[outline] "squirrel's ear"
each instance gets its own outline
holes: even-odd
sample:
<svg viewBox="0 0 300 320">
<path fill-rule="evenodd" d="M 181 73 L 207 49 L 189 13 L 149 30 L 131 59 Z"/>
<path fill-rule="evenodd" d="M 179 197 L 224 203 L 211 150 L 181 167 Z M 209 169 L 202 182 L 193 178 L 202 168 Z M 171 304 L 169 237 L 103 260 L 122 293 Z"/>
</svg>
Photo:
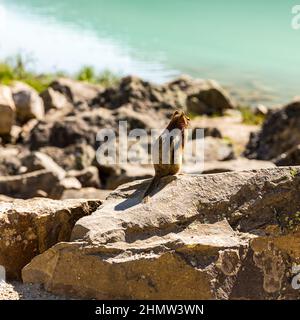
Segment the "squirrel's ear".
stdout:
<svg viewBox="0 0 300 320">
<path fill-rule="evenodd" d="M 179 111 L 177 109 L 173 114 L 173 116 L 179 115 Z"/>
</svg>

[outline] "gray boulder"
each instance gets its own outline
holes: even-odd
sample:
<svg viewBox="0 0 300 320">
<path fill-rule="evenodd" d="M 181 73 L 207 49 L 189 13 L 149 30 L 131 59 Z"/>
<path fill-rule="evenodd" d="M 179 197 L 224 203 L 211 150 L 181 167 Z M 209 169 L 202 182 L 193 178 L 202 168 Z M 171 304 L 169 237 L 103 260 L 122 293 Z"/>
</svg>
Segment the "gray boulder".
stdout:
<svg viewBox="0 0 300 320">
<path fill-rule="evenodd" d="M 226 109 L 235 109 L 235 104 L 232 99 L 229 95 L 217 82 L 212 80 L 207 81 L 203 81 L 202 85 L 198 91 L 198 92 L 191 94 L 187 97 L 187 110 L 192 113 L 200 115 L 223 115 Z"/>
<path fill-rule="evenodd" d="M 20 82 L 14 82 L 11 88 L 13 94 L 13 98 L 16 108 L 16 117 L 18 121 L 22 124 L 26 122 L 31 119 L 43 119 L 45 111 L 43 101 L 38 94 L 35 89 L 24 83 Z"/>
<path fill-rule="evenodd" d="M 152 108 L 158 111 L 171 109 L 171 113 L 176 108 L 184 108 L 185 106 L 186 94 L 180 89 L 174 87 L 172 88 L 169 84 L 163 85 L 154 85 L 137 77 L 129 76 L 121 79 L 121 80 L 118 86 L 113 88 L 107 88 L 104 92 L 99 94 L 91 103 L 94 107 L 99 106 L 111 109 L 115 109 L 128 104 L 132 105 L 135 110 L 140 111 L 146 111 Z"/>
<path fill-rule="evenodd" d="M 299 290 L 294 290 L 291 285 L 293 266 L 299 259 L 299 217 L 300 201 L 299 194 L 300 182 L 299 167 L 286 167 L 239 172 L 205 175 L 183 175 L 163 178 L 147 204 L 141 201 L 149 181 L 141 181 L 124 185 L 111 194 L 101 207 L 90 216 L 79 219 L 72 232 L 71 242 L 61 242 L 33 259 L 22 271 L 23 281 L 42 284 L 51 292 L 86 298 L 109 299 L 300 299 Z"/>
<path fill-rule="evenodd" d="M 68 176 L 76 178 L 81 183 L 82 187 L 100 188 L 101 186 L 101 181 L 100 181 L 98 168 L 94 166 L 89 166 L 82 170 L 72 170 L 68 172 Z"/>
<path fill-rule="evenodd" d="M 43 100 L 45 108 L 46 113 L 47 112 L 52 109 L 59 110 L 66 108 L 69 108 L 70 104 L 70 103 L 66 96 L 58 91 L 54 90 L 54 89 L 50 87 L 43 91 L 40 95 Z"/>
<path fill-rule="evenodd" d="M 251 159 L 268 160 L 277 162 L 279 157 L 285 153 L 289 152 L 299 144 L 300 138 L 300 99 L 293 102 L 278 110 L 274 110 L 269 112 L 263 125 L 260 131 L 252 134 L 244 153 L 246 157 Z M 290 162 L 285 162 L 289 164 L 295 164 Z"/>
<path fill-rule="evenodd" d="M 68 78 L 58 78 L 49 85 L 54 90 L 59 92 L 65 96 L 70 102 L 75 103 L 91 100 L 104 90 L 102 86 L 80 81 L 76 81 Z"/>
</svg>

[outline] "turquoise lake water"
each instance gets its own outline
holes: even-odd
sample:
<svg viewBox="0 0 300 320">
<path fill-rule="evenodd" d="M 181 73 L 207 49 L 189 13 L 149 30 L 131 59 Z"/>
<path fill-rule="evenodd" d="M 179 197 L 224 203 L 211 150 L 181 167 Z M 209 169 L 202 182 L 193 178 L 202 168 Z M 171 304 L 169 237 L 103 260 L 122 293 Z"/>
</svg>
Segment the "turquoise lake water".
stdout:
<svg viewBox="0 0 300 320">
<path fill-rule="evenodd" d="M 292 8 L 297 2 L 288 0 L 276 1 L 254 1 L 214 0 L 210 1 L 192 0 L 62 0 L 0 0 L 0 59 L 20 53 L 26 56 L 32 63 L 33 68 L 39 71 L 52 71 L 61 70 L 73 73 L 83 65 L 93 65 L 99 70 L 109 69 L 120 74 L 135 74 L 152 81 L 161 83 L 183 73 L 202 78 L 213 78 L 225 85 L 252 92 L 261 91 L 273 98 L 270 103 L 287 102 L 300 93 L 300 30 L 294 30 L 291 26 Z"/>
</svg>

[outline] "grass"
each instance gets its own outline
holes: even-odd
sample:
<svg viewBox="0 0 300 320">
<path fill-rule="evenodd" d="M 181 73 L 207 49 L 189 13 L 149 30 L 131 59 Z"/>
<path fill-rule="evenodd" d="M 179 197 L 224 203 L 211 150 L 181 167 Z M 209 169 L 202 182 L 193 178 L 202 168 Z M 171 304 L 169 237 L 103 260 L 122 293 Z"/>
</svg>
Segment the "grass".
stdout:
<svg viewBox="0 0 300 320">
<path fill-rule="evenodd" d="M 89 66 L 85 66 L 77 73 L 75 78 L 80 81 L 85 81 L 91 83 L 103 85 L 105 87 L 113 86 L 117 84 L 119 81 L 119 77 L 111 72 L 107 70 L 104 71 L 100 73 L 96 73 L 95 69 L 93 67 Z"/>
<path fill-rule="evenodd" d="M 265 116 L 261 114 L 255 114 L 252 107 L 246 106 L 241 106 L 237 109 L 241 112 L 242 117 L 242 121 L 244 124 L 251 125 L 262 125 L 265 119 Z"/>
<path fill-rule="evenodd" d="M 17 55 L 17 56 L 0 63 L 0 84 L 10 85 L 14 81 L 21 81 L 31 86 L 39 92 L 39 93 L 45 90 L 55 78 L 65 76 L 81 81 L 85 81 L 91 83 L 104 85 L 102 86 L 106 87 L 111 86 L 117 84 L 119 80 L 118 76 L 108 71 L 105 71 L 101 73 L 96 73 L 93 67 L 88 66 L 84 67 L 77 73 L 73 76 L 68 75 L 63 72 L 40 74 L 30 70 L 28 66 L 28 62 L 21 55 Z"/>
<path fill-rule="evenodd" d="M 0 63 L 0 83 L 8 85 L 15 81 L 21 81 L 26 83 L 34 88 L 39 92 L 41 92 L 46 89 L 53 80 L 58 74 L 44 74 L 40 75 L 27 69 L 25 60 L 19 55 L 5 62 Z"/>
</svg>

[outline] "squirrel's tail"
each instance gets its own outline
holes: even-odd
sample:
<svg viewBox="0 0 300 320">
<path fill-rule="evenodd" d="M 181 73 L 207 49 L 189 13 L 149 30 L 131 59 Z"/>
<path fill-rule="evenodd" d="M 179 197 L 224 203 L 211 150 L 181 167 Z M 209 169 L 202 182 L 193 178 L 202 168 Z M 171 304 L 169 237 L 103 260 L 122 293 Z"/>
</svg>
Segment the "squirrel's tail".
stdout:
<svg viewBox="0 0 300 320">
<path fill-rule="evenodd" d="M 149 198 L 149 196 L 156 187 L 157 187 L 161 177 L 159 176 L 154 176 L 145 192 L 143 196 L 143 202 L 147 202 Z"/>
</svg>

